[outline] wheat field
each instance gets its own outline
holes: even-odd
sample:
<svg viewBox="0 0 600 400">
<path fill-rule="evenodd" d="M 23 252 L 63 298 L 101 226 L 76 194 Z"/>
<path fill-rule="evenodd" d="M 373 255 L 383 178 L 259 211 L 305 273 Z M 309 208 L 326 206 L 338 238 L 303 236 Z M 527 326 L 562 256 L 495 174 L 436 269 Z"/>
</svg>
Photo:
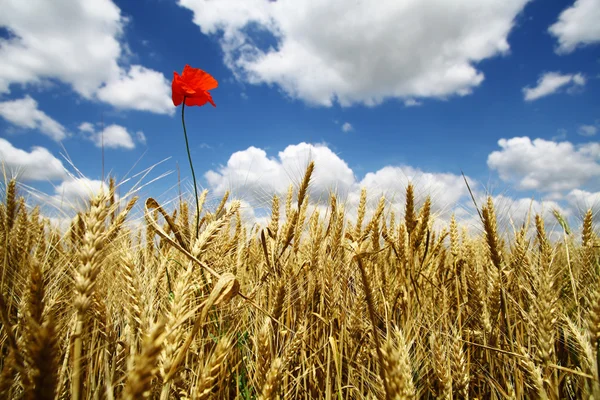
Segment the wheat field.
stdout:
<svg viewBox="0 0 600 400">
<path fill-rule="evenodd" d="M 591 210 L 582 215 L 583 225 L 574 235 L 564 221 L 560 240 L 550 240 L 540 216 L 532 215 L 509 236 L 499 233 L 492 198 L 478 208 L 481 234 L 471 234 L 452 217 L 448 229 L 435 230 L 429 197 L 417 207 L 413 185 L 407 186 L 404 211 L 396 216 L 382 197 L 374 210 L 367 210 L 367 192 L 363 190 L 356 218 L 350 219 L 340 199 L 331 194 L 326 210 L 309 211 L 310 182 L 314 167 L 311 162 L 302 181 L 282 198 L 273 195 L 271 217 L 266 228 L 248 227 L 242 220 L 239 202 L 225 196 L 217 207 L 205 207 L 207 191 L 200 196 L 199 235 L 195 237 L 195 202 L 175 202 L 169 213 L 154 199 L 131 198 L 127 204 L 115 200 L 115 183 L 90 201 L 87 210 L 76 215 L 65 234 L 51 227 L 38 208 L 29 208 L 14 181 L 7 182 L 0 213 L 1 294 L 0 299 L 0 398 L 49 399 L 341 399 L 559 399 L 600 398 L 599 372 L 600 306 L 600 245 Z M 146 210 L 142 228 L 135 230 L 125 222 L 134 205 Z"/>
</svg>

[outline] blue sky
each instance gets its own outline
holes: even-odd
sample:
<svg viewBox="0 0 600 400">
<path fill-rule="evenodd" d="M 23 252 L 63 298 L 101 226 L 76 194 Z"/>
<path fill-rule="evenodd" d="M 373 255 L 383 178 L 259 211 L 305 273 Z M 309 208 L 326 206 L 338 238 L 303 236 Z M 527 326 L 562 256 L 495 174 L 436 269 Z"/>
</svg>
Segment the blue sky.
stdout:
<svg viewBox="0 0 600 400">
<path fill-rule="evenodd" d="M 91 186 L 101 184 L 101 136 L 105 137 L 105 167 L 121 180 L 129 170 L 140 171 L 164 159 L 153 176 L 176 169 L 178 163 L 188 191 L 191 184 L 178 108 L 170 102 L 170 84 L 174 71 L 181 71 L 186 64 L 206 70 L 220 82 L 212 94 L 217 106 L 186 108 L 186 119 L 198 182 L 218 195 L 228 188 L 251 205 L 265 203 L 269 192 L 284 192 L 290 181 L 298 180 L 309 157 L 317 161 L 315 188 L 317 195 L 333 186 L 346 195 L 350 208 L 364 185 L 377 197 L 378 193 L 397 194 L 409 179 L 421 184 L 423 193 L 432 191 L 443 212 L 469 200 L 459 174 L 464 171 L 482 195 L 486 190 L 520 210 L 534 198 L 539 209 L 557 207 L 573 218 L 583 208 L 600 205 L 600 45 L 600 0 L 557 1 L 553 0 L 433 0 L 381 1 L 237 0 L 57 1 L 31 0 L 25 10 L 19 0 L 6 0 L 0 26 L 0 160 L 28 186 L 56 196 L 82 195 L 63 168 L 74 171 L 62 156 L 66 153 Z M 145 194 L 157 196 L 177 184 L 175 174 L 148 185 Z"/>
</svg>

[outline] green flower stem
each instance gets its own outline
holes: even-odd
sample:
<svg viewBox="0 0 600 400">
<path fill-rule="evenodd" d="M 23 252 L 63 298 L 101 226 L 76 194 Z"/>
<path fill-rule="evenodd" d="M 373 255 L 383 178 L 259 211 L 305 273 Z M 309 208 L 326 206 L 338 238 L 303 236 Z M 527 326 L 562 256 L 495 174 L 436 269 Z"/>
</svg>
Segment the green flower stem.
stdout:
<svg viewBox="0 0 600 400">
<path fill-rule="evenodd" d="M 196 221 L 195 234 L 195 238 L 198 239 L 199 231 L 199 214 L 200 210 L 199 205 L 199 200 L 197 187 L 196 178 L 191 156 L 186 128 L 184 116 L 185 106 L 186 97 L 184 97 L 182 107 L 182 122 L 185 140 L 187 152 L 188 157 L 192 174 L 196 204 Z"/>
</svg>

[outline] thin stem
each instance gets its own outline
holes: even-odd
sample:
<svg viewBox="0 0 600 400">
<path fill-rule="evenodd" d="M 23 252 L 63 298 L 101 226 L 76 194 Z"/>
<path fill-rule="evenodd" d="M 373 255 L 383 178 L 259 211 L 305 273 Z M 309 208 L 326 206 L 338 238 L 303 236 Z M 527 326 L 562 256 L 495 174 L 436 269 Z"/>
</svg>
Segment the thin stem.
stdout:
<svg viewBox="0 0 600 400">
<path fill-rule="evenodd" d="M 197 188 L 196 178 L 191 156 L 188 139 L 185 122 L 184 115 L 186 97 L 184 97 L 182 107 L 182 122 L 185 140 L 187 153 L 189 161 L 192 174 L 196 204 L 196 221 L 195 234 L 195 238 L 198 239 L 199 231 L 199 212 L 200 214 L 199 200 Z"/>
</svg>

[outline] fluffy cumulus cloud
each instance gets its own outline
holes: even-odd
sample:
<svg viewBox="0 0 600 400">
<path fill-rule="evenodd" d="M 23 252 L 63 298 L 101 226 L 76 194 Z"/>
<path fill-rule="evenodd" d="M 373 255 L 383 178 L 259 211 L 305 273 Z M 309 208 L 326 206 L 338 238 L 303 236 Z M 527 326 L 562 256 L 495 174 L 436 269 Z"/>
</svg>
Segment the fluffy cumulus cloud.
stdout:
<svg viewBox="0 0 600 400">
<path fill-rule="evenodd" d="M 70 176 L 54 188 L 54 194 L 47 199 L 48 203 L 60 211 L 69 215 L 71 211 L 79 211 L 85 209 L 91 198 L 102 190 L 107 191 L 109 186 L 104 182 L 99 180 L 94 180 L 83 177 L 76 178 Z"/>
<path fill-rule="evenodd" d="M 67 176 L 61 183 L 54 187 L 54 193 L 50 194 L 34 191 L 30 193 L 32 197 L 36 199 L 41 206 L 44 216 L 48 218 L 53 226 L 65 232 L 69 229 L 76 213 L 89 209 L 90 198 L 91 199 L 102 191 L 108 191 L 109 187 L 105 182 L 84 177 Z M 126 224 L 135 226 L 138 225 L 138 221 L 127 220 Z M 124 206 L 123 200 L 117 195 L 115 195 L 115 200 Z"/>
<path fill-rule="evenodd" d="M 594 136 L 598 132 L 598 128 L 596 126 L 592 125 L 581 125 L 578 129 L 578 133 L 583 136 Z"/>
<path fill-rule="evenodd" d="M 132 136 L 125 127 L 115 124 L 107 126 L 102 130 L 96 131 L 95 127 L 90 122 L 84 122 L 79 126 L 79 130 L 83 132 L 89 140 L 90 140 L 98 147 L 131 149 L 135 148 L 135 143 Z M 140 131 L 135 134 L 137 141 L 145 145 L 146 141 L 144 133 Z"/>
<path fill-rule="evenodd" d="M 67 136 L 67 131 L 62 125 L 50 117 L 38 108 L 38 104 L 31 96 L 27 96 L 21 99 L 0 102 L 0 116 L 12 124 L 21 128 L 36 130 L 48 136 L 54 140 L 59 141 L 63 139 Z"/>
<path fill-rule="evenodd" d="M 434 212 L 444 220 L 448 219 L 450 214 L 468 195 L 462 176 L 449 173 L 431 173 L 407 166 L 387 166 L 377 171 L 367 173 L 362 180 L 358 180 L 346 162 L 324 145 L 301 144 L 288 146 L 275 157 L 269 157 L 264 150 L 253 147 L 232 154 L 226 165 L 205 174 L 209 189 L 214 192 L 217 197 L 227 190 L 231 191 L 234 197 L 242 198 L 249 205 L 258 209 L 256 220 L 264 214 L 262 210 L 270 207 L 271 196 L 275 193 L 285 197 L 288 186 L 292 183 L 296 189 L 302 179 L 306 165 L 311 160 L 315 160 L 315 169 L 310 187 L 311 210 L 319 209 L 324 212 L 330 193 L 336 193 L 339 200 L 346 208 L 348 217 L 352 220 L 356 214 L 360 198 L 361 189 L 366 187 L 368 195 L 368 209 L 372 211 L 382 195 L 386 197 L 389 206 L 400 215 L 404 208 L 406 186 L 411 181 L 415 187 L 417 205 L 421 205 L 429 194 L 432 198 Z"/>
<path fill-rule="evenodd" d="M 349 132 L 353 131 L 353 125 L 348 122 L 347 122 L 342 125 L 342 131 L 346 133 Z"/>
<path fill-rule="evenodd" d="M 311 160 L 315 161 L 316 167 L 311 186 L 311 192 L 314 198 L 327 199 L 329 190 L 334 190 L 339 193 L 347 194 L 355 182 L 354 174 L 347 164 L 327 147 L 323 145 L 313 145 L 305 143 L 287 146 L 283 151 L 279 152 L 277 158 L 270 158 L 263 149 L 252 147 L 232 154 L 226 165 L 206 173 L 205 177 L 211 189 L 218 193 L 222 193 L 228 190 L 255 205 L 264 205 L 268 203 L 273 193 L 284 194 L 291 182 L 297 184 L 302 180 L 306 167 Z"/>
<path fill-rule="evenodd" d="M 498 195 L 493 197 L 494 207 L 495 205 L 496 213 L 499 222 L 506 229 L 512 230 L 513 227 L 519 228 L 529 217 L 532 222 L 535 215 L 540 215 L 547 221 L 554 220 L 553 213 L 556 209 L 565 218 L 571 217 L 572 210 L 552 200 L 544 200 L 540 201 L 532 198 L 515 198 L 504 195 Z"/>
<path fill-rule="evenodd" d="M 4 139 L 0 138 L 0 167 L 11 177 L 16 177 L 22 181 L 38 181 L 62 179 L 66 177 L 67 173 L 61 161 L 52 155 L 46 148 L 40 147 L 33 147 L 30 152 L 14 147 L 11 143 Z"/>
<path fill-rule="evenodd" d="M 557 22 L 549 27 L 549 32 L 556 37 L 558 44 L 556 51 L 559 54 L 564 54 L 572 52 L 578 47 L 600 42 L 600 3 L 598 0 L 577 0 L 572 6 L 564 10 L 560 15 Z"/>
<path fill-rule="evenodd" d="M 567 86 L 572 90 L 583 87 L 585 85 L 586 81 L 585 77 L 580 73 L 574 74 L 562 74 L 559 72 L 549 72 L 543 74 L 538 80 L 536 86 L 523 88 L 524 98 L 527 101 L 532 101 L 556 93 Z"/>
<path fill-rule="evenodd" d="M 436 219 L 436 227 L 448 225 L 451 214 L 455 213 L 458 219 L 476 232 L 482 228 L 463 177 L 459 174 L 425 171 L 409 166 L 386 166 L 376 171 L 366 173 L 362 179 L 357 179 L 345 161 L 325 146 L 302 143 L 289 146 L 275 157 L 269 157 L 264 150 L 253 147 L 232 154 L 226 166 L 207 172 L 205 176 L 209 188 L 217 198 L 229 189 L 235 198 L 243 198 L 247 222 L 266 223 L 268 219 L 264 217 L 270 206 L 271 196 L 275 193 L 284 196 L 290 182 L 297 189 L 309 160 L 315 160 L 315 169 L 310 189 L 310 202 L 309 211 L 318 210 L 324 215 L 330 191 L 336 192 L 341 205 L 345 207 L 348 219 L 355 220 L 362 188 L 367 189 L 367 218 L 371 215 L 381 196 L 385 196 L 388 210 L 394 210 L 398 216 L 403 215 L 406 188 L 409 182 L 414 186 L 416 203 L 419 208 L 429 195 L 432 200 L 432 210 Z M 500 226 L 503 232 L 512 232 L 512 228 L 523 223 L 530 211 L 531 215 L 540 214 L 549 222 L 555 221 L 551 211 L 556 210 L 569 219 L 573 214 L 571 208 L 561 202 L 565 199 L 540 201 L 532 199 L 499 195 L 493 197 Z M 473 179 L 468 178 L 475 197 L 480 205 L 486 201 L 487 195 Z"/>
<path fill-rule="evenodd" d="M 376 171 L 368 172 L 359 180 L 345 161 L 323 144 L 314 145 L 301 143 L 288 146 L 275 157 L 269 157 L 263 149 L 252 147 L 232 154 L 226 165 L 204 174 L 209 187 L 216 200 L 228 189 L 234 198 L 242 198 L 245 220 L 251 223 L 267 224 L 272 194 L 284 196 L 290 183 L 297 189 L 309 161 L 314 160 L 316 165 L 309 191 L 310 195 L 309 214 L 317 209 L 324 216 L 329 194 L 335 192 L 340 205 L 344 206 L 350 222 L 355 219 L 362 187 L 367 189 L 367 218 L 372 214 L 381 196 L 385 196 L 387 209 L 395 212 L 397 216 L 403 216 L 406 188 L 409 182 L 414 185 L 417 208 L 421 206 L 427 197 L 431 196 L 436 228 L 447 225 L 453 212 L 462 224 L 476 233 L 481 233 L 481 223 L 462 175 L 449 172 L 432 172 L 405 165 L 396 166 L 388 165 Z M 577 147 L 569 143 L 557 143 L 525 138 L 515 138 L 501 141 L 502 151 L 490 154 L 490 169 L 501 169 L 501 174 L 519 187 L 541 191 L 532 197 L 503 194 L 493 196 L 499 227 L 503 234 L 511 234 L 529 218 L 541 214 L 551 235 L 560 235 L 562 231 L 553 214 L 555 210 L 572 222 L 590 207 L 600 212 L 600 192 L 592 192 L 576 187 L 587 180 L 586 170 L 593 169 L 596 178 L 600 176 L 600 144 L 589 144 Z M 481 206 L 487 198 L 486 190 L 474 180 L 467 177 L 477 203 Z M 549 160 L 562 160 L 564 164 L 548 172 L 541 172 L 548 167 Z M 534 160 L 523 166 L 514 164 L 519 159 Z M 547 153 L 551 154 L 546 158 L 542 157 Z"/>
<path fill-rule="evenodd" d="M 600 191 L 596 192 L 592 192 L 580 189 L 574 189 L 566 197 L 569 204 L 574 208 L 579 211 L 581 215 L 589 209 L 594 210 L 596 216 L 600 211 Z"/>
<path fill-rule="evenodd" d="M 119 9 L 111 0 L 67 0 L 57 1 L 31 0 L 25 5 L 21 0 L 4 0 L 0 17 L 0 27 L 7 29 L 11 35 L 0 40 L 0 94 L 10 92 L 11 85 L 37 84 L 56 79 L 69 85 L 84 98 L 91 99 L 99 98 L 119 108 L 130 108 L 162 113 L 173 113 L 172 108 L 168 106 L 168 85 L 162 74 L 137 65 L 127 68 L 118 63 L 124 56 L 123 29 L 126 22 Z M 133 91 L 125 96 L 122 92 L 125 88 Z M 151 98 L 145 99 L 146 93 L 152 93 Z"/>
<path fill-rule="evenodd" d="M 434 210 L 440 212 L 448 211 L 457 205 L 468 193 L 465 183 L 462 176 L 449 173 L 432 173 L 408 166 L 387 166 L 377 171 L 367 173 L 357 186 L 367 188 L 368 192 L 372 194 L 375 201 L 383 195 L 399 208 L 403 207 L 405 200 L 405 191 L 409 181 L 415 186 L 415 197 L 418 204 L 422 203 L 427 196 L 431 197 Z M 352 200 L 358 204 L 358 194 L 355 193 Z"/>
<path fill-rule="evenodd" d="M 205 34 L 219 35 L 226 62 L 239 79 L 255 84 L 276 84 L 290 96 L 312 104 L 329 106 L 336 101 L 345 106 L 356 103 L 377 104 L 388 98 L 410 99 L 432 97 L 440 98 L 468 94 L 483 81 L 484 75 L 475 65 L 480 61 L 509 51 L 507 37 L 528 0 L 382 0 L 378 2 L 333 0 L 280 0 L 275 2 L 266 0 L 237 1 L 179 0 L 180 5 L 193 11 L 193 20 Z M 266 37 L 272 39 L 273 46 L 260 46 Z"/>
<path fill-rule="evenodd" d="M 557 192 L 580 188 L 593 179 L 598 180 L 600 176 L 600 144 L 592 143 L 576 146 L 569 142 L 556 142 L 539 139 L 532 140 L 527 137 L 516 137 L 509 139 L 502 139 L 497 142 L 501 150 L 492 152 L 488 157 L 487 164 L 493 170 L 497 171 L 502 180 L 516 184 L 519 189 L 530 190 L 538 190 L 544 192 Z"/>
<path fill-rule="evenodd" d="M 167 80 L 162 73 L 137 65 L 133 65 L 127 74 L 121 73 L 118 79 L 112 80 L 99 90 L 97 94 L 99 99 L 118 108 L 130 108 L 145 111 L 173 114 L 175 109 L 170 98 L 171 89 Z"/>
<path fill-rule="evenodd" d="M 78 128 L 81 132 L 94 133 L 95 130 L 94 125 L 88 122 L 84 122 L 80 124 Z"/>
</svg>

